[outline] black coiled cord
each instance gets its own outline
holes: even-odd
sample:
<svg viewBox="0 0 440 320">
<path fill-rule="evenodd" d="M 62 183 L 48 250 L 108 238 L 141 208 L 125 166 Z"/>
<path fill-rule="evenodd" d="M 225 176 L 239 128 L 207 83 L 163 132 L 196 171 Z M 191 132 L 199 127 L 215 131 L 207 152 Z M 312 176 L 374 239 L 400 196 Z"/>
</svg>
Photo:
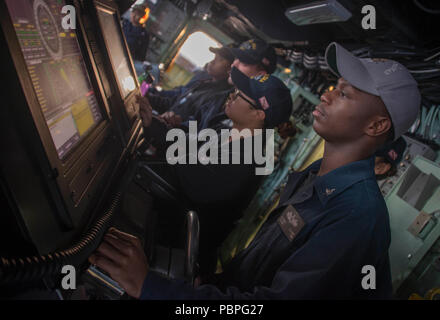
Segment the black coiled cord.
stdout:
<svg viewBox="0 0 440 320">
<path fill-rule="evenodd" d="M 121 199 L 121 194 L 119 191 L 114 197 L 109 208 L 103 216 L 97 220 L 91 229 L 81 237 L 79 241 L 70 248 L 41 256 L 37 256 L 11 259 L 0 257 L 0 286 L 4 286 L 19 283 L 26 283 L 40 280 L 46 277 L 57 277 L 61 276 L 61 270 L 64 265 L 72 265 L 76 267 L 83 263 L 97 247 L 104 234 L 109 227 L 115 210 L 119 206 Z"/>
</svg>

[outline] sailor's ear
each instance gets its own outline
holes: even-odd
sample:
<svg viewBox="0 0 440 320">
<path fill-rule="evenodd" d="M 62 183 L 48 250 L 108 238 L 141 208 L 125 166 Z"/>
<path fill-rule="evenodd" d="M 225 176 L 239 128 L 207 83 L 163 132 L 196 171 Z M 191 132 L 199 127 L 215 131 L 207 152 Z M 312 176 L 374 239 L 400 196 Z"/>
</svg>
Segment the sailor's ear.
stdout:
<svg viewBox="0 0 440 320">
<path fill-rule="evenodd" d="M 391 164 L 385 161 L 381 161 L 376 163 L 374 168 L 375 174 L 376 175 L 383 175 L 387 173 L 391 168 Z"/>
<path fill-rule="evenodd" d="M 387 117 L 381 116 L 375 116 L 369 123 L 365 131 L 366 134 L 372 137 L 375 137 L 380 136 L 385 134 L 391 130 L 392 126 L 391 120 Z"/>
<path fill-rule="evenodd" d="M 265 120 L 265 112 L 262 110 L 255 110 L 258 112 L 256 112 L 258 119 L 258 120 L 263 121 Z"/>
</svg>

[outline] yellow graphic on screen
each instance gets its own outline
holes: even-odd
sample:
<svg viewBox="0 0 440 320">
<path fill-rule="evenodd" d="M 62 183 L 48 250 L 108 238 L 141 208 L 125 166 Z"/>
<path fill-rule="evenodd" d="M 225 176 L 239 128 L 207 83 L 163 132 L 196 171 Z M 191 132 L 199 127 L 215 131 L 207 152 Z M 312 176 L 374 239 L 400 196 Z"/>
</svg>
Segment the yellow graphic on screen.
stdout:
<svg viewBox="0 0 440 320">
<path fill-rule="evenodd" d="M 72 114 L 78 130 L 80 136 L 81 136 L 86 132 L 93 126 L 94 122 L 93 116 L 86 98 L 83 98 L 74 103 L 71 108 Z"/>
<path fill-rule="evenodd" d="M 60 72 L 61 76 L 63 79 L 67 84 L 70 88 L 71 90 L 75 90 L 74 89 L 69 80 L 69 78 L 68 78 L 66 73 L 63 68 L 60 68 Z"/>
</svg>

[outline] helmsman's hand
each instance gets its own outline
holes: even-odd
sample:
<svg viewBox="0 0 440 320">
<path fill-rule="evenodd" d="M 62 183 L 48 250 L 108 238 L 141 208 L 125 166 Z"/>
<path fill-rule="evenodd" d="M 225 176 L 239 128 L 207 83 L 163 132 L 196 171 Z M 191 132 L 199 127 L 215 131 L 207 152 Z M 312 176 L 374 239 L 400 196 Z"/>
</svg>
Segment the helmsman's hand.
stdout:
<svg viewBox="0 0 440 320">
<path fill-rule="evenodd" d="M 136 102 L 139 103 L 140 116 L 144 127 L 147 127 L 151 125 L 152 117 L 152 108 L 149 102 L 148 98 L 139 95 L 137 96 L 136 97 Z"/>
<path fill-rule="evenodd" d="M 120 231 L 112 227 L 105 236 L 103 241 L 95 252 L 89 258 L 89 262 L 97 266 L 109 274 L 111 278 L 117 282 L 125 291 L 129 295 L 135 298 L 139 298 L 141 294 L 143 283 L 148 272 L 149 267 L 146 257 L 139 239 L 129 234 Z"/>
</svg>

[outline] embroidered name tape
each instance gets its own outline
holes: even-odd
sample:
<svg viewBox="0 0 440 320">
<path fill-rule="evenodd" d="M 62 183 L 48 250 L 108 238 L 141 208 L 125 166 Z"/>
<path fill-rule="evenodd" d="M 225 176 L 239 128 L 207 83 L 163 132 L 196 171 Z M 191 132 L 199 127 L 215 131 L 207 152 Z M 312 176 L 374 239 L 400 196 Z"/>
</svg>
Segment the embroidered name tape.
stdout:
<svg viewBox="0 0 440 320">
<path fill-rule="evenodd" d="M 287 238 L 291 241 L 297 236 L 304 226 L 305 224 L 303 219 L 292 205 L 289 205 L 283 212 L 277 221 L 281 229 Z"/>
</svg>

